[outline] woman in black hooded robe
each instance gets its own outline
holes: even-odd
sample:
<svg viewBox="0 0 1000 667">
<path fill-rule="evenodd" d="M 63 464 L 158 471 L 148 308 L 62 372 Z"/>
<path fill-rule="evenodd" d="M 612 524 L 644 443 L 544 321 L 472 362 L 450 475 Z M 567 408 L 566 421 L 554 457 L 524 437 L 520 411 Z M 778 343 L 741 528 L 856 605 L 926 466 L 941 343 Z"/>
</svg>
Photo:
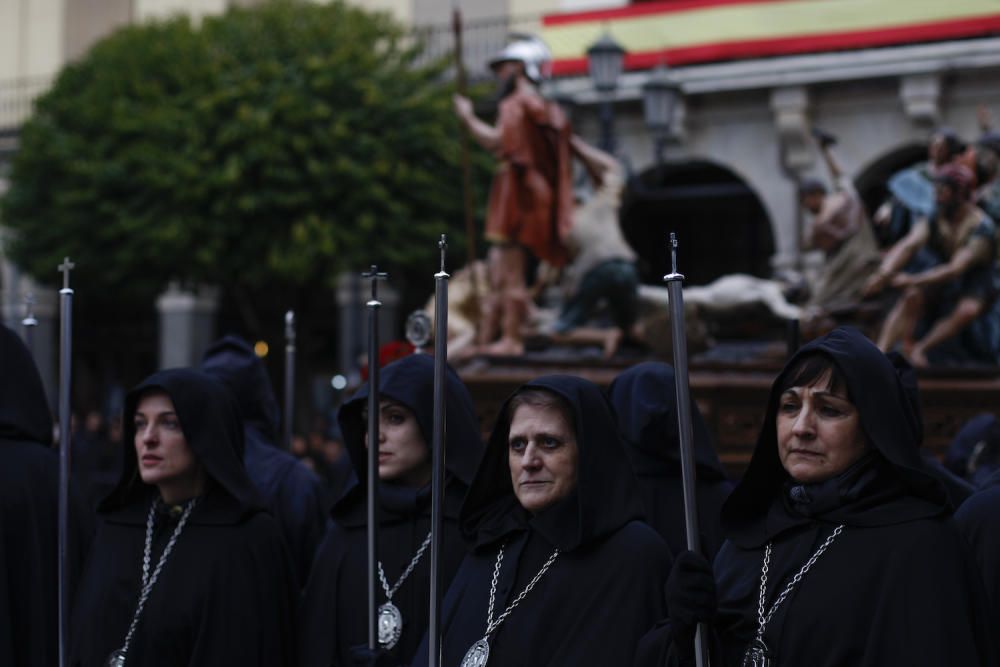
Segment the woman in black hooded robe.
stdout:
<svg viewBox="0 0 1000 667">
<path fill-rule="evenodd" d="M 277 524 L 265 511 L 243 464 L 243 430 L 235 403 L 223 385 L 203 372 L 188 369 L 172 369 L 153 374 L 127 395 L 124 413 L 124 464 L 120 483 L 99 507 L 100 524 L 74 607 L 72 666 L 97 667 L 116 664 L 169 667 L 229 665 L 279 667 L 294 665 L 294 621 L 296 586 L 292 564 Z M 136 613 L 142 587 L 144 552 L 149 553 L 149 593 L 138 617 Z M 123 648 L 134 618 L 138 618 L 122 662 L 109 662 L 109 656 Z"/>
<path fill-rule="evenodd" d="M 724 505 L 722 520 L 727 540 L 712 565 L 689 551 L 679 556 L 666 590 L 671 620 L 645 640 L 639 665 L 693 664 L 694 622 L 710 622 L 715 666 L 751 664 L 823 667 L 993 665 L 993 632 L 987 629 L 984 600 L 971 559 L 951 519 L 947 493 L 937 476 L 926 468 L 918 452 L 919 434 L 908 393 L 891 361 L 857 331 L 841 328 L 801 348 L 774 382 L 762 431 L 746 474 Z"/>
<path fill-rule="evenodd" d="M 663 362 L 644 362 L 627 369 L 613 381 L 608 391 L 609 398 L 617 413 L 620 434 L 638 482 L 637 490 L 643 502 L 647 521 L 667 541 L 672 553 L 678 554 L 687 549 L 680 458 L 679 431 L 674 369 Z M 716 454 L 710 435 L 697 405 L 692 401 L 691 412 L 696 478 L 696 496 L 702 549 L 709 558 L 713 558 L 722 543 L 720 516 L 722 505 L 733 488 Z"/>
<path fill-rule="evenodd" d="M 428 543 L 430 524 L 430 447 L 433 431 L 433 357 L 417 353 L 387 365 L 379 374 L 380 425 L 380 456 L 406 457 L 405 448 L 417 457 L 404 465 L 391 461 L 380 462 L 379 557 L 392 602 L 402 616 L 401 634 L 374 657 L 367 652 L 367 418 L 368 387 L 364 385 L 340 410 L 338 419 L 356 478 L 333 507 L 333 523 L 316 555 L 301 607 L 300 650 L 302 667 L 347 667 L 356 664 L 409 665 L 428 624 L 429 603 L 430 555 L 420 548 Z M 446 470 L 443 527 L 443 586 L 447 586 L 466 552 L 457 525 L 458 511 L 483 448 L 471 395 L 451 368 L 445 373 L 446 421 Z M 407 567 L 415 562 L 412 571 L 398 584 Z M 387 602 L 382 590 L 379 604 Z M 393 432 L 404 428 L 404 436 Z"/>
<path fill-rule="evenodd" d="M 460 516 L 463 533 L 473 546 L 446 595 L 443 608 L 443 666 L 605 667 L 630 664 L 639 639 L 665 612 L 660 592 L 672 562 L 663 538 L 641 520 L 641 504 L 634 491 L 635 480 L 619 440 L 612 409 L 598 386 L 575 376 L 547 376 L 524 385 L 504 404 Z M 414 666 L 427 665 L 426 651 L 419 651 Z M 500 624 L 487 632 L 488 616 Z M 479 657 L 465 659 L 475 644 Z M 488 662 L 483 662 L 484 644 L 488 644 Z M 576 461 L 566 466 L 566 457 Z"/>
</svg>

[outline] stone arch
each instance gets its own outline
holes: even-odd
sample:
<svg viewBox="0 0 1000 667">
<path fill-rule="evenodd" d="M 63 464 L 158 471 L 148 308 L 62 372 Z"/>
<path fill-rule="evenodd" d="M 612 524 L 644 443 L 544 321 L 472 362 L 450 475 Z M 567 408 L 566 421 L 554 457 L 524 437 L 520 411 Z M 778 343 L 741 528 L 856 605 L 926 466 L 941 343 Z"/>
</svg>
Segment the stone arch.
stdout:
<svg viewBox="0 0 1000 667">
<path fill-rule="evenodd" d="M 687 284 L 706 284 L 725 274 L 746 273 L 762 277 L 768 277 L 775 248 L 772 225 L 764 203 L 747 181 L 726 166 L 705 159 L 693 159 L 649 167 L 632 178 L 626 191 L 621 212 L 622 231 L 640 256 L 640 268 L 643 282 L 657 283 L 670 267 L 667 240 L 670 231 L 676 231 L 682 249 L 679 269 L 687 278 Z"/>
</svg>

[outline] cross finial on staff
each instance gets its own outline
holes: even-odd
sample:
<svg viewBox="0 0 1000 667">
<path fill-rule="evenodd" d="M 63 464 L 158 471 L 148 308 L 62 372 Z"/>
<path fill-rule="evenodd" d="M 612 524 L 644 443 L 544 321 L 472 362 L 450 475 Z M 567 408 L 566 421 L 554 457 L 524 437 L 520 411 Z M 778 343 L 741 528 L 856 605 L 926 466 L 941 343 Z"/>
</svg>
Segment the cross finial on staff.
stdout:
<svg viewBox="0 0 1000 667">
<path fill-rule="evenodd" d="M 440 252 L 440 274 L 446 274 L 445 268 L 447 245 L 446 234 L 441 234 L 440 242 L 439 240 L 438 245 Z"/>
<path fill-rule="evenodd" d="M 35 298 L 32 292 L 28 292 L 24 297 L 25 309 L 25 316 L 21 324 L 26 327 L 32 327 L 37 326 L 38 322 L 33 313 L 33 307 L 36 302 Z"/>
<path fill-rule="evenodd" d="M 666 282 L 683 281 L 685 278 L 683 274 L 678 273 L 677 268 L 677 248 L 678 244 L 675 233 L 671 231 L 669 239 L 669 245 L 671 257 L 671 272 L 663 277 L 663 281 Z"/>
<path fill-rule="evenodd" d="M 75 268 L 75 263 L 71 262 L 69 257 L 65 256 L 63 262 L 58 266 L 58 270 L 63 274 L 63 289 L 69 289 L 70 271 Z"/>
<path fill-rule="evenodd" d="M 677 273 L 677 249 L 678 245 L 675 232 L 670 232 L 671 261 L 672 273 Z"/>
<path fill-rule="evenodd" d="M 384 272 L 379 272 L 377 265 L 372 264 L 370 269 L 371 270 L 362 274 L 362 277 L 367 278 L 371 280 L 371 296 L 372 300 L 377 300 L 377 284 L 379 280 L 387 280 L 388 274 Z"/>
</svg>

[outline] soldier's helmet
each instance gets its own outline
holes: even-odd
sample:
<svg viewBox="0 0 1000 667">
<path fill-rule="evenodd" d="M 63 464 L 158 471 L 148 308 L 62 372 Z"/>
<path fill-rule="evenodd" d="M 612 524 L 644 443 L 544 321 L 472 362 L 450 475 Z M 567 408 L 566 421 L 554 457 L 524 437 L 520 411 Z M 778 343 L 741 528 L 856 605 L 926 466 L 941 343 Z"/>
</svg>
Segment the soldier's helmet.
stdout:
<svg viewBox="0 0 1000 667">
<path fill-rule="evenodd" d="M 543 41 L 534 35 L 519 33 L 513 33 L 509 36 L 510 42 L 488 62 L 492 70 L 504 62 L 516 61 L 523 63 L 526 76 L 533 82 L 538 84 L 551 75 L 551 64 L 552 56 L 550 50 Z"/>
</svg>

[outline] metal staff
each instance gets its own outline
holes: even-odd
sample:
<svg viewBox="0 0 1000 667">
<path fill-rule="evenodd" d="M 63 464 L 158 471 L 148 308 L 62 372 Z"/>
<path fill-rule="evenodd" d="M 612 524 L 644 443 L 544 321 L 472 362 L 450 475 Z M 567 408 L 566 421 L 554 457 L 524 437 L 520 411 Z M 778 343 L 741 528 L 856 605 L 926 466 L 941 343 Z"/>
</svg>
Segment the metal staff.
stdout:
<svg viewBox="0 0 1000 667">
<path fill-rule="evenodd" d="M 69 564 L 68 556 L 69 544 L 69 493 L 71 436 L 70 429 L 70 403 L 72 348 L 72 303 L 74 291 L 69 287 L 70 271 L 76 266 L 66 257 L 58 269 L 63 275 L 63 287 L 60 291 L 61 315 L 59 395 L 60 443 L 59 456 L 58 537 L 58 615 L 59 663 L 61 667 L 68 666 Z"/>
<path fill-rule="evenodd" d="M 284 401 L 284 432 L 283 437 L 284 445 L 287 449 L 291 448 L 295 390 L 295 367 L 296 347 L 295 312 L 290 310 L 285 313 L 285 335 L 286 339 L 285 358 L 286 363 L 285 370 Z"/>
<path fill-rule="evenodd" d="M 25 316 L 21 323 L 23 328 L 24 342 L 33 358 L 35 353 L 34 346 L 34 329 L 38 326 L 38 321 L 34 315 L 33 308 L 35 301 L 33 293 L 29 293 L 24 297 L 25 307 Z"/>
<path fill-rule="evenodd" d="M 673 358 L 680 441 L 680 449 L 687 549 L 700 553 L 700 538 L 695 491 L 696 474 L 694 465 L 693 436 L 690 402 L 688 364 L 682 286 L 685 276 L 677 272 L 677 236 L 672 232 L 670 236 L 671 266 L 673 271 L 662 278 L 668 287 L 671 322 Z M 695 654 L 697 667 L 704 667 L 707 663 L 707 649 L 703 624 L 699 624 L 695 635 Z"/>
<path fill-rule="evenodd" d="M 446 388 L 448 281 L 450 277 L 445 268 L 447 246 L 446 235 L 442 234 L 438 244 L 440 251 L 440 271 L 435 274 L 434 380 L 433 401 L 434 410 L 432 443 L 431 536 L 430 604 L 428 634 L 429 667 L 439 667 L 441 658 L 441 630 L 440 626 L 442 586 L 442 543 L 445 464 L 446 422 Z"/>
<path fill-rule="evenodd" d="M 377 490 L 378 486 L 379 414 L 378 380 L 379 370 L 378 312 L 382 304 L 377 297 L 377 289 L 378 281 L 387 279 L 387 274 L 378 271 L 377 266 L 373 264 L 370 271 L 361 275 L 371 280 L 371 298 L 366 304 L 368 311 L 368 336 L 369 340 L 368 361 L 368 378 L 369 382 L 368 411 L 367 502 L 368 590 L 368 649 L 373 652 L 379 650 L 378 631 L 378 557 Z"/>
</svg>

